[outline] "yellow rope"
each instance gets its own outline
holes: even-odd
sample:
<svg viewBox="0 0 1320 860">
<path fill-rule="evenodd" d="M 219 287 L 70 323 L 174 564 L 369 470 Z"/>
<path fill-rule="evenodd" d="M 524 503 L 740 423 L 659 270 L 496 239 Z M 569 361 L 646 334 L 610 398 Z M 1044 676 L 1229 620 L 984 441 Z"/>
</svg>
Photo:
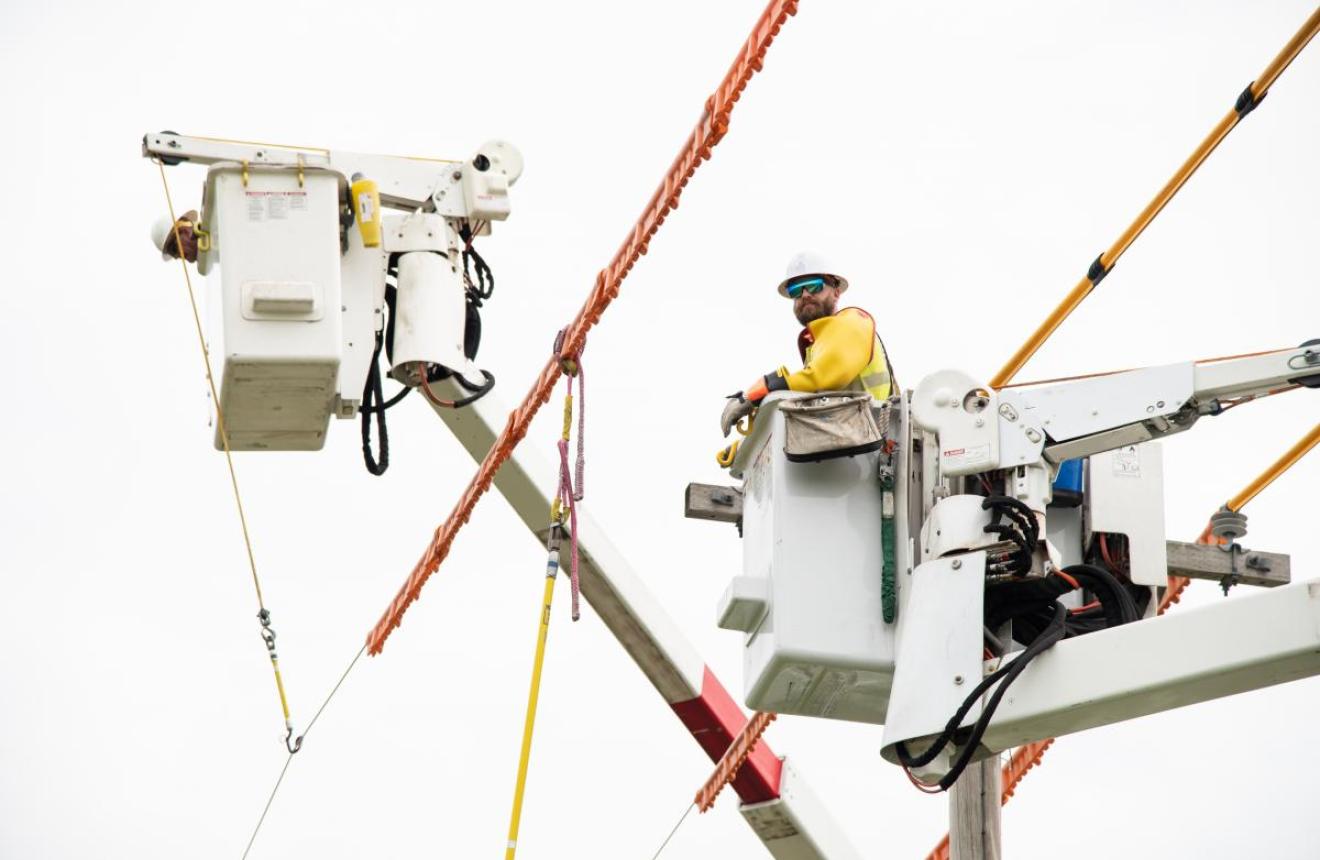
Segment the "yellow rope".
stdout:
<svg viewBox="0 0 1320 860">
<path fill-rule="evenodd" d="M 212 142 L 283 149 L 320 152 L 329 155 L 332 151 L 326 147 L 308 146 L 300 146 L 266 142 L 193 135 L 186 135 L 192 139 Z M 421 161 L 444 163 L 458 163 L 462 160 L 424 156 L 403 155 L 398 157 Z"/>
<path fill-rule="evenodd" d="M 216 413 L 217 427 L 221 438 L 254 586 L 260 609 L 264 612 L 265 606 L 250 535 L 220 401 L 193 286 L 185 257 L 177 219 L 163 163 L 156 159 L 161 178 L 165 198 L 188 294 L 191 309 L 205 368 L 207 381 Z M 290 712 L 278 662 L 272 649 L 271 661 L 286 726 L 292 732 Z"/>
</svg>

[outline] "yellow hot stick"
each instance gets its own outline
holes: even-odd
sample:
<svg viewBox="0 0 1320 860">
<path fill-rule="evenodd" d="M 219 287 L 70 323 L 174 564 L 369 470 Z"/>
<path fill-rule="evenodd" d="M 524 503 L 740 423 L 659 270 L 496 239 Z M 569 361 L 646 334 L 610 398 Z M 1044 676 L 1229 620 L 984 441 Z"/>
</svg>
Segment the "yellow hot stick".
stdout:
<svg viewBox="0 0 1320 860">
<path fill-rule="evenodd" d="M 512 810 L 505 859 L 513 860 L 516 850 L 528 766 L 549 624 L 555 579 L 558 568 L 558 549 L 553 547 L 547 566 L 534 662 L 526 713 Z"/>
<path fill-rule="evenodd" d="M 272 663 L 284 717 L 286 722 L 286 726 L 290 726 L 291 717 L 284 686 L 277 660 L 272 657 Z"/>
<path fill-rule="evenodd" d="M 1226 114 L 1113 245 L 1097 259 L 1101 269 L 1100 276 L 1093 282 L 1088 272 L 990 381 L 991 388 L 1001 388 L 1009 382 L 1060 325 L 1093 290 L 1098 282 L 1162 210 L 1246 113 L 1239 114 L 1236 107 Z M 1317 8 L 1249 88 L 1254 102 L 1259 103 L 1273 83 L 1320 29 L 1320 8 Z"/>
<path fill-rule="evenodd" d="M 1238 511 L 1261 492 L 1278 477 L 1294 465 L 1313 448 L 1320 444 L 1320 423 L 1307 434 L 1240 493 L 1227 503 L 1229 510 Z"/>
</svg>

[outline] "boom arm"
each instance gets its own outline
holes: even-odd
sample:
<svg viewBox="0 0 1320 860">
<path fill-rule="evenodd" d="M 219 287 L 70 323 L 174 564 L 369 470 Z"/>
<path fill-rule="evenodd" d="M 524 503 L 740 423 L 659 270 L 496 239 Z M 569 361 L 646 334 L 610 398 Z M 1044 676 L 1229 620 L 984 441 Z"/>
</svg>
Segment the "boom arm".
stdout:
<svg viewBox="0 0 1320 860">
<path fill-rule="evenodd" d="M 925 378 L 911 397 L 914 423 L 938 436 L 940 473 L 948 478 L 1024 466 L 1030 475 L 1022 481 L 1014 494 L 1040 512 L 1050 499 L 1049 472 L 1064 460 L 1087 456 L 1181 432 L 1191 427 L 1202 415 L 1216 415 L 1229 405 L 1295 385 L 1320 387 L 1320 346 L 1312 341 L 1303 346 L 1239 358 L 1175 364 L 1109 374 L 1081 380 L 994 391 L 960 371 L 941 371 Z"/>
<path fill-rule="evenodd" d="M 515 147 L 502 141 L 492 141 L 485 144 L 467 161 L 416 158 L 228 141 L 160 132 L 145 135 L 143 139 L 143 157 L 162 159 L 167 165 L 185 161 L 208 165 L 225 162 L 295 168 L 300 166 L 332 169 L 349 178 L 357 172 L 377 180 L 382 205 L 404 210 L 423 210 L 454 218 L 478 217 L 489 220 L 503 220 L 507 212 L 472 211 L 470 187 L 480 179 L 488 183 L 495 174 L 503 174 L 497 192 L 515 184 L 522 172 L 523 160 Z"/>
<path fill-rule="evenodd" d="M 634 570 L 585 511 L 578 510 L 583 595 L 649 681 L 713 761 L 718 759 L 747 721 L 739 707 Z M 850 860 L 861 856 L 827 809 L 787 759 L 776 758 L 762 740 L 731 783 L 741 801 L 740 812 L 775 860 Z M 543 540 L 548 525 L 549 489 L 557 484 L 550 464 L 523 447 L 496 474 L 494 483 L 532 534 Z M 479 460 L 491 446 L 506 415 L 503 408 L 490 396 L 463 410 L 434 409 L 443 422 L 474 458 Z M 641 754 L 623 765 L 624 772 L 645 775 L 648 766 Z M 460 394 L 449 379 L 434 387 L 445 397 Z"/>
<path fill-rule="evenodd" d="M 1067 458 L 1089 455 L 1187 430 L 1200 416 L 1219 414 L 1231 399 L 1258 397 L 1295 384 L 1320 386 L 1320 347 L 1308 345 L 1253 356 L 1219 361 L 1193 362 L 1124 372 L 1080 381 L 1028 389 L 1019 393 L 1024 403 L 1033 411 L 1049 441 L 1043 451 L 1046 459 L 1056 464 Z"/>
</svg>

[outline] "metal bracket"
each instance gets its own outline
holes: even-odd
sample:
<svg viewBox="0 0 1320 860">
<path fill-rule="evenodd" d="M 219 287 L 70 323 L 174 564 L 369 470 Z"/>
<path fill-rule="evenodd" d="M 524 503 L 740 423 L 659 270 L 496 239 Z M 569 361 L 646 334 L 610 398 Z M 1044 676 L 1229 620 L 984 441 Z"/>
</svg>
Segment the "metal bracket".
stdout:
<svg viewBox="0 0 1320 860">
<path fill-rule="evenodd" d="M 743 491 L 737 487 L 691 483 L 686 487 L 684 516 L 687 518 L 737 523 L 741 520 L 743 512 Z"/>
<path fill-rule="evenodd" d="M 1290 584 L 1290 556 L 1283 554 L 1248 549 L 1239 545 L 1238 553 L 1226 552 L 1220 546 L 1174 541 L 1166 541 L 1169 575 L 1219 582 L 1232 577 L 1235 584 L 1270 588 Z"/>
<path fill-rule="evenodd" d="M 1221 548 L 1229 553 L 1230 565 L 1230 570 L 1228 574 L 1220 579 L 1219 585 L 1226 597 L 1232 587 L 1240 583 L 1240 575 L 1238 569 L 1238 560 L 1245 551 L 1241 545 L 1233 542 L 1230 538 L 1230 542 Z"/>
</svg>

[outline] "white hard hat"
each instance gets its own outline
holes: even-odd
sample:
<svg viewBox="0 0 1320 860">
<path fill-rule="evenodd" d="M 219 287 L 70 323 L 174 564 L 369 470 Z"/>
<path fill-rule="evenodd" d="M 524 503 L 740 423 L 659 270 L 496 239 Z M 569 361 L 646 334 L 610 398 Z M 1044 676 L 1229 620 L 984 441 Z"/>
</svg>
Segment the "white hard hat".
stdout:
<svg viewBox="0 0 1320 860">
<path fill-rule="evenodd" d="M 166 254 L 164 250 L 166 242 L 170 238 L 173 228 L 173 222 L 166 216 L 162 215 L 158 220 L 153 223 L 151 230 L 151 238 L 154 245 L 161 251 L 162 259 L 168 261 L 173 259 L 170 255 Z"/>
<path fill-rule="evenodd" d="M 838 291 L 842 294 L 848 287 L 847 279 L 838 274 L 834 266 L 824 256 L 811 252 L 801 252 L 792 257 L 788 264 L 784 278 L 778 286 L 778 290 L 781 295 L 788 297 L 787 286 L 791 281 L 806 276 L 827 276 L 837 281 Z"/>
</svg>

